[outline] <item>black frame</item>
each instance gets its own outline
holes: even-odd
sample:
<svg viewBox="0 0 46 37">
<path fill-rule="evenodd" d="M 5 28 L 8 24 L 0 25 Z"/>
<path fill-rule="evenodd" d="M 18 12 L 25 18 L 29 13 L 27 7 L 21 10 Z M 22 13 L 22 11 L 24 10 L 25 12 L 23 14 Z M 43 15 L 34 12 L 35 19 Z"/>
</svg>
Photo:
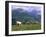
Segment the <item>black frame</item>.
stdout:
<svg viewBox="0 0 46 37">
<path fill-rule="evenodd" d="M 5 1 L 5 36 L 13 36 L 24 35 L 30 35 L 34 34 L 32 35 L 37 34 L 45 34 L 45 3 L 41 3 L 33 2 L 28 2 L 16 1 Z M 42 33 L 33 33 L 21 34 L 17 34 L 9 35 L 9 29 L 8 31 L 9 27 L 9 24 L 8 26 L 9 22 L 8 23 L 9 19 L 9 9 L 8 11 L 9 7 L 9 3 L 23 3 L 34 4 L 42 4 L 44 7 L 44 32 Z"/>
</svg>

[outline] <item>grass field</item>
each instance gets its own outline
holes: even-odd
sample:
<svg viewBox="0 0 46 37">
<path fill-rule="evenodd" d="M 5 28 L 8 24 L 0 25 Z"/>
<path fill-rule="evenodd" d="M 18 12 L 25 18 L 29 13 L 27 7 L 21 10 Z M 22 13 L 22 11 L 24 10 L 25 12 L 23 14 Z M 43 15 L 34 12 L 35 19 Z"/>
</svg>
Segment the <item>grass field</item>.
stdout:
<svg viewBox="0 0 46 37">
<path fill-rule="evenodd" d="M 29 30 L 40 30 L 41 29 L 41 25 L 37 24 L 24 24 L 26 25 L 22 24 L 20 26 L 16 25 L 12 25 L 12 31 L 18 31 Z"/>
</svg>

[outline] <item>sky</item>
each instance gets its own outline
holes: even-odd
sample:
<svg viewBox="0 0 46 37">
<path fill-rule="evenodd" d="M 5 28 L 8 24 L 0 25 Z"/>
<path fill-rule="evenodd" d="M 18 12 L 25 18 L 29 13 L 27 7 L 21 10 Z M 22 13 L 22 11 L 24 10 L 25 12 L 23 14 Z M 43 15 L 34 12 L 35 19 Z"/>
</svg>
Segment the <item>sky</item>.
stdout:
<svg viewBox="0 0 46 37">
<path fill-rule="evenodd" d="M 29 12 L 33 10 L 33 9 L 37 9 L 35 10 L 39 11 L 41 10 L 41 7 L 33 6 L 20 6 L 12 5 L 12 10 L 19 8 L 29 11 Z"/>
</svg>

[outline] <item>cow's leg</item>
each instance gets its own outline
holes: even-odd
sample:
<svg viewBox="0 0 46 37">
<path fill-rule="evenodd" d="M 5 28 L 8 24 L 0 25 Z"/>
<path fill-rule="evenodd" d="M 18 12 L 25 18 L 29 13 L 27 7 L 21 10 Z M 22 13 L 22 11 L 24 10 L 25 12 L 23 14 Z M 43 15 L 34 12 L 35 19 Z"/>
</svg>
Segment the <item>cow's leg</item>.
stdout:
<svg viewBox="0 0 46 37">
<path fill-rule="evenodd" d="M 19 24 L 18 25 L 19 27 Z"/>
</svg>

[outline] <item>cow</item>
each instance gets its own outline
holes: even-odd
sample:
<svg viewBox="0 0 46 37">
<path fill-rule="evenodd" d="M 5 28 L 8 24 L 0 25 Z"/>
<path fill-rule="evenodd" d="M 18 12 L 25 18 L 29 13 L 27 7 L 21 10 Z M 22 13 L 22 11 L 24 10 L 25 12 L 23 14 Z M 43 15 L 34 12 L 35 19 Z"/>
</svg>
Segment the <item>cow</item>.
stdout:
<svg viewBox="0 0 46 37">
<path fill-rule="evenodd" d="M 20 26 L 22 22 L 18 21 L 16 21 L 16 23 L 19 27 Z"/>
</svg>

